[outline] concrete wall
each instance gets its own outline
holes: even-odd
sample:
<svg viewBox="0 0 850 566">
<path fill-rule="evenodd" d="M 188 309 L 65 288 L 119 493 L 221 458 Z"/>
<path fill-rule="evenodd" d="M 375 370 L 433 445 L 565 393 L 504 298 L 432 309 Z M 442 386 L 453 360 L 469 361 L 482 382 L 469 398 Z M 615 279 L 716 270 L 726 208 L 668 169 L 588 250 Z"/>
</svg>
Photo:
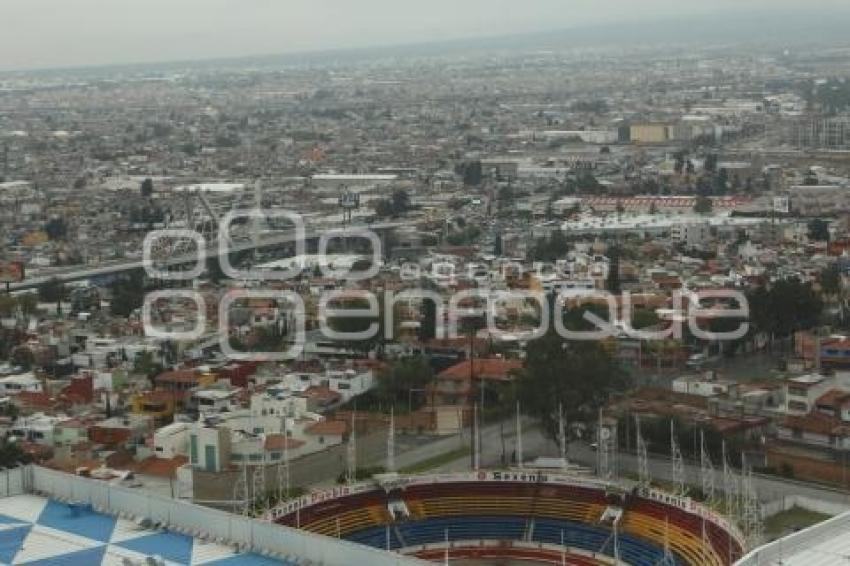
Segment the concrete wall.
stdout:
<svg viewBox="0 0 850 566">
<path fill-rule="evenodd" d="M 762 505 L 761 508 L 762 518 L 766 519 L 781 512 L 797 507 L 814 512 L 832 516 L 838 515 L 850 511 L 850 505 L 836 501 L 826 501 L 798 495 L 789 495 L 782 498 Z"/>
<path fill-rule="evenodd" d="M 0 471 L 0 497 L 5 497 L 26 494 L 25 483 L 26 476 L 24 467 Z"/>
<path fill-rule="evenodd" d="M 332 482 L 347 469 L 347 444 L 341 444 L 326 450 L 307 455 L 290 462 L 290 485 L 294 487 L 312 485 L 318 482 Z M 234 487 L 237 478 L 241 471 L 231 471 L 211 473 L 195 469 L 193 473 L 193 498 L 200 503 L 221 506 L 210 502 L 231 501 L 233 497 Z M 356 441 L 358 469 L 383 465 L 386 452 L 386 431 L 379 431 L 366 435 L 357 437 Z M 278 465 L 274 464 L 266 467 L 266 487 L 270 490 L 277 486 Z M 249 466 L 249 476 L 252 470 Z"/>
</svg>

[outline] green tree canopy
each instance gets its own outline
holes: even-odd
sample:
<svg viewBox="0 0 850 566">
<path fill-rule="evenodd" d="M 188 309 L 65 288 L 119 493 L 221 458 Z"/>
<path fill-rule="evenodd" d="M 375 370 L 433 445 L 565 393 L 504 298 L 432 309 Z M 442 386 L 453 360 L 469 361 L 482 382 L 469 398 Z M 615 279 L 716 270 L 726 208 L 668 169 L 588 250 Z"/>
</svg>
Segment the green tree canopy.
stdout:
<svg viewBox="0 0 850 566">
<path fill-rule="evenodd" d="M 422 391 L 434 378 L 434 372 L 426 357 L 421 356 L 399 360 L 387 371 L 378 376 L 378 388 L 379 398 L 387 404 L 406 407 L 408 403 L 413 404 L 411 408 L 415 409 L 425 401 Z"/>
<path fill-rule="evenodd" d="M 563 410 L 565 419 L 570 423 L 582 422 L 589 423 L 596 419 L 598 411 L 615 392 L 623 392 L 629 385 L 629 379 L 625 373 L 598 342 L 566 341 L 551 329 L 544 337 L 529 343 L 523 372 L 517 383 L 519 399 L 524 412 L 539 417 L 545 433 L 552 439 L 557 439 L 560 406 Z"/>
<path fill-rule="evenodd" d="M 813 290 L 811 285 L 802 283 L 796 279 L 785 279 L 774 282 L 769 288 L 760 287 L 749 293 L 747 297 L 750 310 L 750 319 L 754 329 L 778 337 L 786 337 L 797 331 L 810 329 L 816 326 L 819 322 L 823 307 L 823 303 Z"/>
<path fill-rule="evenodd" d="M 830 237 L 829 230 L 829 222 L 821 219 L 812 219 L 808 225 L 809 239 L 816 241 L 829 241 Z"/>
</svg>

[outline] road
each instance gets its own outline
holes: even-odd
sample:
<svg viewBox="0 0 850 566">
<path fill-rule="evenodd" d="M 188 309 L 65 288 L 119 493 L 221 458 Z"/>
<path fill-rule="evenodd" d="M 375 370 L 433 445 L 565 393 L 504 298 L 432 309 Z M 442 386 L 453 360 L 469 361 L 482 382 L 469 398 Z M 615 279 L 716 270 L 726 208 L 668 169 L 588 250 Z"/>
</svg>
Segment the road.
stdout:
<svg viewBox="0 0 850 566">
<path fill-rule="evenodd" d="M 850 492 L 836 488 L 767 475 L 755 474 L 753 478 L 754 486 L 761 502 L 772 502 L 788 495 L 797 495 L 833 503 L 844 503 L 850 510 Z M 539 456 L 558 457 L 558 451 L 554 442 L 545 438 L 540 430 L 525 423 L 523 438 L 523 454 L 526 461 Z M 491 425 L 485 429 L 481 463 L 485 467 L 499 467 L 501 463 L 501 440 L 499 432 L 499 425 Z M 597 453 L 587 443 L 571 442 L 568 448 L 568 458 L 570 462 L 592 470 L 596 468 Z M 672 467 L 669 459 L 663 456 L 651 455 L 648 462 L 649 474 L 655 479 L 672 483 Z M 618 458 L 618 467 L 621 474 L 637 476 L 637 456 L 627 453 L 619 453 Z M 439 467 L 436 472 L 456 472 L 469 470 L 469 458 L 463 458 Z M 685 463 L 686 482 L 691 485 L 701 485 L 699 465 Z M 516 446 L 513 422 L 505 422 L 508 457 Z M 716 462 L 715 484 L 720 490 L 722 482 L 722 475 Z"/>
<path fill-rule="evenodd" d="M 21 282 L 9 284 L 9 291 L 18 291 L 36 288 L 48 280 L 57 279 L 64 282 L 79 280 L 131 271 L 143 268 L 144 264 L 142 259 L 107 263 L 92 267 L 75 267 L 67 269 L 53 271 L 47 274 L 36 277 L 28 278 Z M 266 238 L 256 244 L 251 241 L 230 244 L 229 253 L 237 253 L 265 247 L 270 247 L 295 242 L 295 232 L 288 232 Z M 202 254 L 188 254 L 171 258 L 160 263 L 159 268 L 189 263 L 204 262 L 211 257 L 219 257 L 221 250 L 217 244 L 206 248 Z M 351 227 L 374 231 L 378 231 L 395 228 L 404 225 L 403 223 L 378 223 Z M 315 227 L 306 229 L 305 240 L 311 240 L 332 229 L 325 227 Z"/>
<path fill-rule="evenodd" d="M 346 445 L 337 447 L 293 461 L 291 475 L 292 485 L 325 488 L 335 485 L 337 477 L 347 469 Z M 778 477 L 756 474 L 753 479 L 760 500 L 765 503 L 776 501 L 788 495 L 797 495 L 832 503 L 844 504 L 850 510 L 850 493 L 842 490 Z M 469 430 L 465 430 L 462 434 L 435 439 L 427 436 L 398 436 L 396 440 L 396 469 L 402 469 L 470 446 Z M 485 468 L 503 468 L 503 453 L 509 461 L 517 447 L 514 418 L 487 425 L 482 429 L 482 444 L 481 465 Z M 557 445 L 543 435 L 530 419 L 523 419 L 523 460 L 528 461 L 540 456 L 558 457 Z M 386 467 L 387 447 L 385 434 L 374 434 L 366 438 L 362 438 L 357 446 L 357 463 L 360 468 L 379 466 Z M 582 467 L 591 472 L 595 469 L 597 454 L 588 444 L 573 441 L 568 448 L 568 458 L 571 463 Z M 667 457 L 651 455 L 648 463 L 650 474 L 656 480 L 672 482 L 671 464 Z M 430 473 L 464 472 L 471 470 L 471 457 L 463 456 L 432 469 Z M 637 476 L 637 459 L 633 454 L 621 453 L 618 457 L 618 467 L 621 475 Z M 144 479 L 145 489 L 165 494 L 170 490 L 169 482 Z M 686 463 L 685 468 L 687 484 L 700 485 L 698 466 Z M 230 499 L 232 484 L 227 480 L 225 490 L 219 494 L 210 494 L 200 499 Z M 721 488 L 722 478 L 718 469 L 714 485 Z"/>
</svg>

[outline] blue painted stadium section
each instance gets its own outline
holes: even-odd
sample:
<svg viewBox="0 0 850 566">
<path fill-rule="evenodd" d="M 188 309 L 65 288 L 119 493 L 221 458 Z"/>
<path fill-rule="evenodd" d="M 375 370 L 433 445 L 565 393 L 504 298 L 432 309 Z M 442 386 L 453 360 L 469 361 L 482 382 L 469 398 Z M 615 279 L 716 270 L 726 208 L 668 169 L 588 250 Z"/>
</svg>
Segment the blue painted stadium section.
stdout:
<svg viewBox="0 0 850 566">
<path fill-rule="evenodd" d="M 599 552 L 605 543 L 612 536 L 612 531 L 606 528 L 560 520 L 544 518 L 536 518 L 532 537 L 534 541 L 552 544 L 560 544 L 562 531 L 564 535 L 564 543 L 569 546 L 595 552 Z M 633 536 L 622 533 L 618 535 L 620 558 L 633 566 L 653 566 L 664 560 L 664 551 L 653 544 Z M 614 555 L 611 541 L 603 552 L 608 555 Z M 676 559 L 675 564 L 683 564 Z"/>
<path fill-rule="evenodd" d="M 115 518 L 93 512 L 90 506 L 59 503 L 51 500 L 46 504 L 39 517 L 37 523 L 41 525 L 53 528 L 105 543 L 109 542 L 116 523 Z"/>
<path fill-rule="evenodd" d="M 256 554 L 243 554 L 205 563 L 204 566 L 281 566 L 281 562 Z"/>
<path fill-rule="evenodd" d="M 115 529 L 119 522 L 117 518 L 94 511 L 90 505 L 62 503 L 32 496 L 13 496 L 0 499 L 0 562 L 0 566 L 8 566 L 13 563 L 29 566 L 97 566 L 103 564 L 115 564 L 130 551 L 146 556 L 159 556 L 174 566 L 292 566 L 291 562 L 269 558 L 253 553 L 237 554 L 228 545 L 216 544 L 217 549 L 209 549 L 210 543 L 204 541 L 205 548 L 194 557 L 195 539 L 175 532 L 146 530 L 133 525 L 131 530 Z"/>
<path fill-rule="evenodd" d="M 444 542 L 447 534 L 450 541 L 475 540 L 502 540 L 519 541 L 523 539 L 527 524 L 527 517 L 497 516 L 470 516 L 466 517 L 433 518 L 396 524 L 397 528 L 407 546 L 414 546 Z M 532 540 L 538 542 L 560 545 L 563 532 L 564 544 L 570 547 L 613 556 L 613 542 L 606 544 L 613 532 L 609 529 L 591 525 L 553 519 L 535 518 Z M 664 561 L 664 551 L 651 543 L 630 535 L 620 534 L 619 539 L 620 559 L 634 566 L 654 566 Z M 347 540 L 383 549 L 387 547 L 387 528 L 382 526 L 358 531 L 345 537 Z M 395 551 L 403 546 L 394 529 L 390 527 L 390 548 Z M 676 565 L 683 566 L 681 560 L 673 559 Z"/>
<path fill-rule="evenodd" d="M 163 532 L 145 536 L 122 542 L 117 543 L 117 545 L 140 553 L 149 556 L 158 556 L 171 561 L 186 564 L 191 563 L 193 541 L 192 537 L 170 532 Z"/>
<path fill-rule="evenodd" d="M 0 514 L 0 524 L 20 524 L 21 520 L 15 518 Z"/>
<path fill-rule="evenodd" d="M 5 563 L 10 564 L 13 560 L 15 556 L 22 546 L 32 527 L 31 525 L 24 526 L 0 531 L 0 563 Z"/>
<path fill-rule="evenodd" d="M 102 546 L 66 554 L 59 557 L 54 557 L 23 563 L 27 566 L 89 566 L 101 564 L 107 548 L 106 546 Z"/>
</svg>

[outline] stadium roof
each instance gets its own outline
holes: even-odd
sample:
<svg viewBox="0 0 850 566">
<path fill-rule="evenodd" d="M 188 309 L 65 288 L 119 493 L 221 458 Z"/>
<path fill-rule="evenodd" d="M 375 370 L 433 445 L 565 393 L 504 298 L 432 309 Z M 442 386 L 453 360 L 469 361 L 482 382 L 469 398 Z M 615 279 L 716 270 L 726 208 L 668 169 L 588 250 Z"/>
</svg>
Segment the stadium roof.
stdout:
<svg viewBox="0 0 850 566">
<path fill-rule="evenodd" d="M 153 557 L 160 563 L 170 566 L 182 565 L 227 566 L 280 566 L 288 563 L 251 553 L 240 553 L 231 546 L 205 541 L 175 532 L 145 528 L 137 522 L 96 512 L 88 505 L 62 503 L 34 495 L 18 495 L 0 499 L 0 564 L 16 564 L 82 566 L 125 564 L 146 564 L 147 557 Z"/>
<path fill-rule="evenodd" d="M 848 512 L 758 548 L 740 560 L 736 566 L 828 566 L 847 563 L 850 556 L 850 512 Z"/>
</svg>

